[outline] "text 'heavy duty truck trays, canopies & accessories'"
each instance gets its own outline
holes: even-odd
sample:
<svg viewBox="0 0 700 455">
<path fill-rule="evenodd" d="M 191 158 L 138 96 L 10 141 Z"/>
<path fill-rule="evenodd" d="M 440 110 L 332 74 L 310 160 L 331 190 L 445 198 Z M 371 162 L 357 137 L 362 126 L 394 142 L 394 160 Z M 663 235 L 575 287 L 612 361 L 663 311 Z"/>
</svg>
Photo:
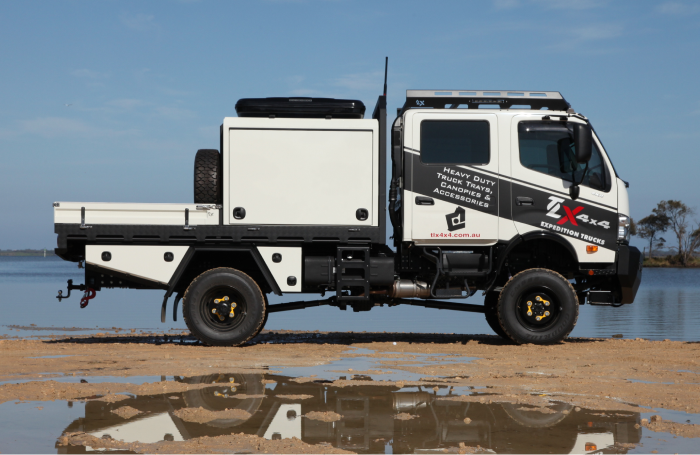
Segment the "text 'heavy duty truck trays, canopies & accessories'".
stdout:
<svg viewBox="0 0 700 455">
<path fill-rule="evenodd" d="M 560 93 L 542 91 L 410 90 L 389 131 L 386 122 L 386 72 L 383 91 L 369 119 L 361 101 L 313 98 L 241 99 L 236 105 L 237 117 L 225 117 L 220 130 L 220 150 L 198 150 L 194 167 L 194 204 L 154 204 L 55 202 L 53 207 L 59 257 L 85 265 L 85 284 L 68 283 L 68 296 L 71 290 L 84 291 L 81 307 L 104 288 L 165 289 L 161 317 L 164 322 L 168 299 L 174 294 L 173 319 L 181 302 L 186 325 L 197 338 L 209 345 L 242 345 L 263 329 L 269 313 L 326 305 L 366 312 L 376 306 L 416 305 L 431 308 L 483 313 L 494 332 L 517 343 L 549 344 L 564 340 L 576 325 L 580 303 L 616 306 L 632 303 L 642 278 L 640 250 L 630 246 L 628 184 L 619 178 L 608 155 L 588 119 L 571 108 Z M 288 293 L 332 295 L 323 300 L 268 304 L 269 293 L 280 295 Z M 478 291 L 484 291 L 484 306 L 461 302 Z M 386 244 L 386 221 L 393 227 L 393 249 Z M 392 167 L 386 197 L 388 158 Z M 389 158 L 386 150 L 387 132 L 391 141 Z"/>
</svg>

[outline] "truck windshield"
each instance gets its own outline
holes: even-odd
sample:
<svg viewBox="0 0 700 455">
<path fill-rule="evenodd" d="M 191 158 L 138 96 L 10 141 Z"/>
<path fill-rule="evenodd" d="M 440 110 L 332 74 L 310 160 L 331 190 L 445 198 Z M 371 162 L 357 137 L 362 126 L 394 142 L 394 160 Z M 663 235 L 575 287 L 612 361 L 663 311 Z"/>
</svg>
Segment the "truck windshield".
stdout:
<svg viewBox="0 0 700 455">
<path fill-rule="evenodd" d="M 581 181 L 582 174 L 586 168 L 585 163 L 576 163 L 572 127 L 565 123 L 557 122 L 528 121 L 519 123 L 518 128 L 520 162 L 526 168 L 568 181 L 572 181 L 572 171 L 577 181 Z M 594 142 L 591 159 L 588 164 L 588 169 L 581 184 L 602 191 L 610 191 L 610 178 L 597 145 Z"/>
</svg>

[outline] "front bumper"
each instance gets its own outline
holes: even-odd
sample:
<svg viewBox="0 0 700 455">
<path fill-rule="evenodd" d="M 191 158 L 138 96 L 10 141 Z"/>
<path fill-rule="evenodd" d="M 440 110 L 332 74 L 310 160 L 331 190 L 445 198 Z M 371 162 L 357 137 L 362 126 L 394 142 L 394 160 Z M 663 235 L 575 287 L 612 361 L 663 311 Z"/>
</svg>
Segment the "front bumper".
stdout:
<svg viewBox="0 0 700 455">
<path fill-rule="evenodd" d="M 636 294 L 641 283 L 643 262 L 643 257 L 638 248 L 626 245 L 620 245 L 618 250 L 617 263 L 617 273 L 618 289 L 620 301 L 617 303 L 633 303 Z"/>
</svg>

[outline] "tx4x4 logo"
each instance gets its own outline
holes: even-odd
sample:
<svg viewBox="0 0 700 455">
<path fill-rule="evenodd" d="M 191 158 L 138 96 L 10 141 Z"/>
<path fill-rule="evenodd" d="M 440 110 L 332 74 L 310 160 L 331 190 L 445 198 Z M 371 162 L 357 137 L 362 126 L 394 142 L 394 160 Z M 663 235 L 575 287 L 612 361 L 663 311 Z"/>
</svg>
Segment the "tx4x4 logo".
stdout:
<svg viewBox="0 0 700 455">
<path fill-rule="evenodd" d="M 550 201 L 547 207 L 548 212 L 546 215 L 553 218 L 557 218 L 560 220 L 555 224 L 559 225 L 563 225 L 570 221 L 574 226 L 578 226 L 577 220 L 594 226 L 599 226 L 609 230 L 611 224 L 607 221 L 600 221 L 590 218 L 585 214 L 578 215 L 584 208 L 583 206 L 579 206 L 572 210 L 568 206 L 561 206 L 565 199 L 554 196 L 549 196 Z M 557 212 L 563 207 L 565 213 L 563 216 Z"/>
<path fill-rule="evenodd" d="M 453 213 L 445 215 L 447 223 L 448 229 L 450 232 L 464 228 L 466 224 L 465 210 L 461 207 L 457 207 L 456 211 Z"/>
</svg>

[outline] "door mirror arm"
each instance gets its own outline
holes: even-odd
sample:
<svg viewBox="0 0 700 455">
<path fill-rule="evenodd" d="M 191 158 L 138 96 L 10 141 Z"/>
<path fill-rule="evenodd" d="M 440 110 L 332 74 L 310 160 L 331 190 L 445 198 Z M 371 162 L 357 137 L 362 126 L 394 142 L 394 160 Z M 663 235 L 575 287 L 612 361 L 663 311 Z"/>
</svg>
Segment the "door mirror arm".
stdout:
<svg viewBox="0 0 700 455">
<path fill-rule="evenodd" d="M 584 170 L 581 176 L 580 181 L 576 181 L 575 171 L 572 170 L 572 184 L 569 189 L 569 194 L 572 200 L 576 200 L 580 194 L 580 185 L 583 181 L 587 173 L 588 169 L 588 163 L 587 161 Z"/>
</svg>

